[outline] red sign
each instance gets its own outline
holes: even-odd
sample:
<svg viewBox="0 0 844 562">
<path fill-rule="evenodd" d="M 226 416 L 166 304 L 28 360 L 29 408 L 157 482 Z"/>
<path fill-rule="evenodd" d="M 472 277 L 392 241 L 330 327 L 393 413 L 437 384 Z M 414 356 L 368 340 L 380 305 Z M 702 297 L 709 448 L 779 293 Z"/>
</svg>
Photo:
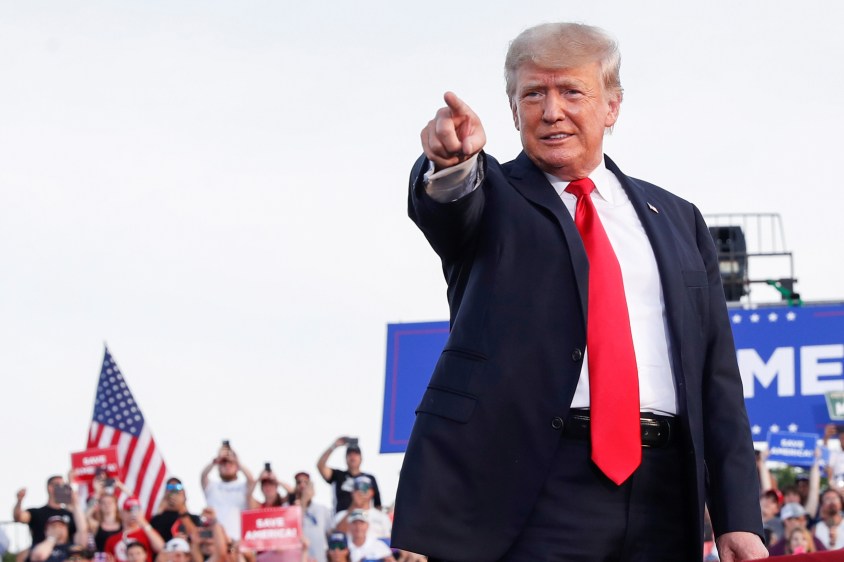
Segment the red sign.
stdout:
<svg viewBox="0 0 844 562">
<path fill-rule="evenodd" d="M 89 449 L 84 451 L 71 454 L 71 463 L 74 482 L 92 482 L 98 469 L 104 469 L 108 478 L 118 478 L 120 475 L 120 467 L 117 455 L 117 446 L 100 449 Z"/>
<path fill-rule="evenodd" d="M 289 506 L 250 510 L 241 511 L 241 527 L 242 539 L 240 545 L 242 549 L 258 551 L 301 549 L 302 541 L 301 507 L 297 506 Z"/>
</svg>

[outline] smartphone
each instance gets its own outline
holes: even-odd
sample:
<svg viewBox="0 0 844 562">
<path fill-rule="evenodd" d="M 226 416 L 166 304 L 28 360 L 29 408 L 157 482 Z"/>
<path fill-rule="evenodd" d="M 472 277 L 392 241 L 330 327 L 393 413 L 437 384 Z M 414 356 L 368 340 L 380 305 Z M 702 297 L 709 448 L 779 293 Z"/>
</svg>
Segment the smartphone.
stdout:
<svg viewBox="0 0 844 562">
<path fill-rule="evenodd" d="M 346 445 L 349 446 L 357 447 L 360 440 L 356 437 L 348 437 L 346 441 Z"/>
<path fill-rule="evenodd" d="M 213 530 L 208 528 L 203 528 L 205 529 L 201 529 L 199 534 L 201 539 L 209 539 L 213 538 Z"/>
<path fill-rule="evenodd" d="M 104 482 L 104 486 L 108 488 L 113 488 L 115 485 L 115 479 L 113 478 L 106 478 Z"/>
<path fill-rule="evenodd" d="M 70 504 L 72 501 L 72 491 L 70 485 L 64 484 L 55 488 L 55 499 L 57 503 L 64 504 Z"/>
<path fill-rule="evenodd" d="M 268 472 L 271 472 L 271 463 L 269 462 L 265 462 L 264 466 L 264 470 Z"/>
<path fill-rule="evenodd" d="M 222 439 L 222 447 L 227 448 L 231 448 L 230 446 L 230 442 L 228 439 L 224 439 L 223 441 Z"/>
</svg>

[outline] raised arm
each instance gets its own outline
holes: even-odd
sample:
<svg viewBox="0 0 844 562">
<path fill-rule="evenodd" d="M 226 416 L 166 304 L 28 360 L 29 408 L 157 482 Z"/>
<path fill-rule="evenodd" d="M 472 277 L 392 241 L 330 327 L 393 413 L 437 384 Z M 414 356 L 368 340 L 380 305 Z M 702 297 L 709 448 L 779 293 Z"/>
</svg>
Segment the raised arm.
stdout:
<svg viewBox="0 0 844 562">
<path fill-rule="evenodd" d="M 322 454 L 319 458 L 316 465 L 318 470 L 326 482 L 330 482 L 333 475 L 333 469 L 327 466 L 327 463 L 329 458 L 335 449 L 347 443 L 348 438 L 344 436 L 342 437 L 338 437 Z"/>
<path fill-rule="evenodd" d="M 435 171 L 439 171 L 459 164 L 469 159 L 481 151 L 487 141 L 481 121 L 471 108 L 453 92 L 445 92 L 444 99 L 446 106 L 439 109 L 434 117 L 423 129 L 420 136 L 423 150 L 428 159 L 434 163 Z"/>
<path fill-rule="evenodd" d="M 201 473 L 201 485 L 204 493 L 209 483 L 209 474 L 218 463 L 220 457 L 214 457 L 208 465 L 204 467 Z"/>
<path fill-rule="evenodd" d="M 31 517 L 30 512 L 22 509 L 22 502 L 26 494 L 26 488 L 20 488 L 16 495 L 16 502 L 13 509 L 13 521 L 21 523 L 28 524 Z"/>
</svg>

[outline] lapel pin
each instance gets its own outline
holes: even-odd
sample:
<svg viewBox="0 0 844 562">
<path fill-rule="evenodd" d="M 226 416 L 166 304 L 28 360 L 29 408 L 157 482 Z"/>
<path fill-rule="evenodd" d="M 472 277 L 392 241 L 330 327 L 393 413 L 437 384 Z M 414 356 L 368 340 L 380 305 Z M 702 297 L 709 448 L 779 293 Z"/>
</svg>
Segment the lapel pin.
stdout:
<svg viewBox="0 0 844 562">
<path fill-rule="evenodd" d="M 649 202 L 648 201 L 647 205 L 649 209 L 655 213 L 659 214 L 659 212 L 657 208 L 652 204 Z"/>
</svg>

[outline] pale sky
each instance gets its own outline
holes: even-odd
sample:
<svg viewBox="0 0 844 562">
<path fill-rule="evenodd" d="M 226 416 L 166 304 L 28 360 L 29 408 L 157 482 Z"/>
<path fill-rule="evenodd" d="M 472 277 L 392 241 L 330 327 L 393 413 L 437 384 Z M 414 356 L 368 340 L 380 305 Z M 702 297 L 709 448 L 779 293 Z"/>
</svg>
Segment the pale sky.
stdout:
<svg viewBox="0 0 844 562">
<path fill-rule="evenodd" d="M 0 1 L 0 367 L 3 403 L 0 415 L 6 446 L 0 481 L 0 520 L 9 520 L 17 487 L 29 487 L 25 507 L 44 504 L 46 476 L 69 469 L 69 453 L 84 447 L 103 350 L 107 340 L 173 474 L 186 481 L 191 510 L 202 509 L 199 473 L 225 437 L 255 472 L 267 461 L 287 480 L 300 468 L 313 473 L 318 455 L 339 434 L 360 436 L 366 470 L 378 476 L 386 503 L 394 497 L 401 455 L 378 455 L 384 380 L 386 323 L 447 319 L 445 287 L 437 259 L 406 215 L 406 184 L 410 166 L 420 151 L 418 133 L 439 107 L 444 90 L 456 91 L 482 118 L 489 138 L 487 150 L 504 162 L 520 150 L 504 95 L 502 69 L 507 42 L 528 25 L 569 19 L 602 26 L 620 41 L 625 95 L 619 122 L 604 148 L 626 173 L 658 184 L 696 203 L 703 213 L 780 212 L 804 300 L 840 300 L 844 230 L 836 164 L 844 115 L 843 33 L 844 5 L 835 2 L 725 1 L 700 3 L 615 1 L 319 2 L 216 1 L 76 2 Z M 330 506 L 329 488 L 320 485 L 316 500 Z M 762 290 L 757 301 L 778 299 Z"/>
</svg>

